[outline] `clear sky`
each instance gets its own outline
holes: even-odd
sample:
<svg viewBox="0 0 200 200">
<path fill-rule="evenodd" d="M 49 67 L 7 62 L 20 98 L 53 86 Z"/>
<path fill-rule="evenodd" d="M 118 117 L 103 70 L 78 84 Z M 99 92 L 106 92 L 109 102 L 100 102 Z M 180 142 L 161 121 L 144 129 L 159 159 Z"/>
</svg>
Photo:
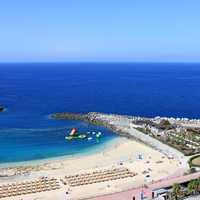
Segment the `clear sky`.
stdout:
<svg viewBox="0 0 200 200">
<path fill-rule="evenodd" d="M 17 61 L 21 62 L 62 61 L 162 61 L 200 62 L 200 0 L 5 0 L 0 2 L 0 62 L 13 62 Z"/>
</svg>

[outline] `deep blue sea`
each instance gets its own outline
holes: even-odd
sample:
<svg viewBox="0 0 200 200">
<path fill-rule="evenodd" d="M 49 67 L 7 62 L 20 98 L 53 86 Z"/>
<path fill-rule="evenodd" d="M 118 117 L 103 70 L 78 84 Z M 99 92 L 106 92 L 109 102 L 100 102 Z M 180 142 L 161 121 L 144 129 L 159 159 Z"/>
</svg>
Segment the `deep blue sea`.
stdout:
<svg viewBox="0 0 200 200">
<path fill-rule="evenodd" d="M 89 112 L 94 111 L 98 112 L 128 114 L 132 115 L 149 116 L 166 116 L 196 118 L 200 118 L 200 64 L 154 63 L 86 63 L 51 63 L 41 64 L 0 64 L 0 104 L 6 105 L 7 111 L 0 114 L 0 163 L 34 160 L 66 155 L 72 155 L 100 148 L 103 145 L 117 136 L 113 133 L 101 127 L 92 126 L 82 122 L 72 121 L 57 121 L 48 118 L 49 114 L 56 112 Z M 98 142 L 96 139 L 80 141 L 66 142 L 64 138 L 66 134 L 72 127 L 77 127 L 80 132 L 91 131 L 101 131 L 103 136 Z"/>
</svg>

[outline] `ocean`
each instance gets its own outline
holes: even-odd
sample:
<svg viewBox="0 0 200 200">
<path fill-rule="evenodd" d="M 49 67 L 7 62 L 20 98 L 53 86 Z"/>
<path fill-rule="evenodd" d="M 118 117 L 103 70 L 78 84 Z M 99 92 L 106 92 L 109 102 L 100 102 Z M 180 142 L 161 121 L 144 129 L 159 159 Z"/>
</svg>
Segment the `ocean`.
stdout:
<svg viewBox="0 0 200 200">
<path fill-rule="evenodd" d="M 59 121 L 50 119 L 49 114 L 57 112 L 79 112 L 83 113 L 92 112 L 98 112 L 113 113 L 152 117 L 157 116 L 187 117 L 190 118 L 200 118 L 200 64 L 172 63 L 33 63 L 3 64 L 0 64 L 0 104 L 6 105 L 7 111 L 0 114 L 0 163 L 27 161 L 65 156 L 75 155 L 101 149 L 103 145 L 117 137 L 113 132 L 102 127 L 94 126 L 78 121 Z M 93 139 L 89 141 L 88 140 L 67 142 L 64 138 L 66 134 L 72 127 L 77 127 L 80 132 L 94 131 L 96 132 L 100 131 L 104 134 L 100 140 Z"/>
</svg>

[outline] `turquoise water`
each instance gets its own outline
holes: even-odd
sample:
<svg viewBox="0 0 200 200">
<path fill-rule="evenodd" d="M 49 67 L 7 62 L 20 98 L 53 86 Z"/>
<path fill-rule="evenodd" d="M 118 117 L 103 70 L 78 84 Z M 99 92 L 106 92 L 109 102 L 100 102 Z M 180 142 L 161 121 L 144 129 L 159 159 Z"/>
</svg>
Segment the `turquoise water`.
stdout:
<svg viewBox="0 0 200 200">
<path fill-rule="evenodd" d="M 89 152 L 95 149 L 100 149 L 106 142 L 111 141 L 117 137 L 114 133 L 102 127 L 92 126 L 82 122 L 76 121 L 59 121 L 48 119 L 49 114 L 56 112 L 89 112 L 93 111 L 111 113 L 115 113 L 146 116 L 167 116 L 196 118 L 200 118 L 200 64 L 162 64 L 114 63 L 93 63 L 59 64 L 53 63 L 51 64 L 0 64 L 0 104 L 6 105 L 7 111 L 0 114 L 0 163 L 36 160 L 68 155 L 75 155 L 82 152 Z M 77 127 L 80 132 L 91 131 L 100 131 L 104 134 L 100 141 L 93 139 L 89 141 L 80 141 L 66 142 L 64 138 L 66 134 L 72 127 Z"/>
<path fill-rule="evenodd" d="M 99 146 L 106 144 L 106 142 L 116 137 L 112 132 L 104 128 L 86 124 L 82 122 L 67 121 L 62 125 L 60 124 L 59 126 L 44 128 L 0 128 L 1 149 L 0 156 L 1 163 L 12 162 L 25 161 L 43 159 L 51 158 L 61 156 L 70 156 L 82 153 L 85 154 L 89 151 L 93 152 Z M 77 127 L 80 132 L 85 133 L 88 131 L 102 132 L 103 136 L 99 139 L 98 139 L 91 133 L 87 135 L 93 139 L 89 140 L 86 139 L 82 140 L 78 140 L 68 141 L 64 139 L 69 130 L 74 127 Z"/>
</svg>

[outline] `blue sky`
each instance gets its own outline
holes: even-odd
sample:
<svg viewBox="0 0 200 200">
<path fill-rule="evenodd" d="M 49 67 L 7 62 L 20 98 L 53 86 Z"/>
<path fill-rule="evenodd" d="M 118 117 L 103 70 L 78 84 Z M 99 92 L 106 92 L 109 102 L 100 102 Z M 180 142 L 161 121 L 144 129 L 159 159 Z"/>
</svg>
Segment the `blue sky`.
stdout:
<svg viewBox="0 0 200 200">
<path fill-rule="evenodd" d="M 106 0 L 23 0 L 7 0 L 0 3 L 0 62 L 27 62 L 76 61 L 154 61 L 163 61 L 200 62 L 200 0 Z"/>
</svg>

